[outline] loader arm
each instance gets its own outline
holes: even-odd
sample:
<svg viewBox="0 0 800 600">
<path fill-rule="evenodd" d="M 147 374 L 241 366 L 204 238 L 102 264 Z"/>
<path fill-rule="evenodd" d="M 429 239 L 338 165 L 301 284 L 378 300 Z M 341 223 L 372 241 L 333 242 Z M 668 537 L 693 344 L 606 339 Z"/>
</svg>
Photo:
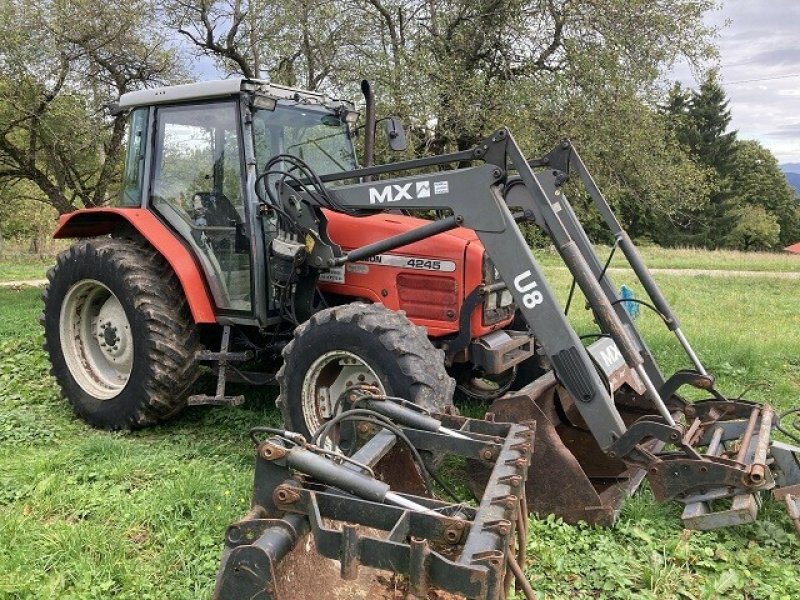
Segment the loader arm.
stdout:
<svg viewBox="0 0 800 600">
<path fill-rule="evenodd" d="M 550 198 L 509 132 L 501 129 L 472 151 L 357 170 L 323 177 L 327 181 L 402 171 L 467 160 L 484 161 L 483 165 L 367 183 L 358 183 L 330 188 L 330 201 L 345 210 L 382 211 L 392 209 L 453 211 L 451 216 L 403 234 L 345 254 L 323 242 L 325 236 L 323 230 L 311 233 L 317 239 L 310 256 L 310 263 L 328 268 L 368 257 L 459 226 L 474 230 L 511 293 L 518 307 L 549 359 L 558 379 L 576 400 L 581 415 L 604 450 L 608 450 L 626 433 L 626 426 L 615 407 L 607 382 L 603 381 L 596 360 L 587 350 L 570 324 L 516 222 L 535 222 L 548 233 L 588 299 L 603 330 L 611 336 L 629 368 L 637 374 L 646 388 L 649 399 L 661 414 L 671 435 L 674 421 L 645 367 L 639 342 L 631 336 L 561 218 L 560 190 L 551 187 Z M 322 201 L 317 195 L 300 192 L 284 184 L 281 194 L 288 209 L 297 205 L 298 192 L 308 204 L 319 206 Z M 300 211 L 296 218 L 305 226 L 324 228 L 324 216 L 317 214 L 314 219 Z M 509 171 L 516 171 L 517 176 L 509 176 Z"/>
<path fill-rule="evenodd" d="M 775 487 L 775 477 L 763 467 L 773 422 L 769 409 L 754 414 L 752 404 L 728 400 L 714 388 L 714 378 L 708 375 L 680 329 L 679 322 L 575 150 L 565 141 L 543 159 L 528 160 L 507 129 L 500 129 L 472 150 L 315 177 L 314 173 L 305 173 L 306 180 L 279 178 L 264 210 L 278 212 L 292 224 L 285 238 L 300 250 L 301 262 L 308 267 L 302 286 L 312 290 L 321 271 L 368 258 L 458 227 L 468 227 L 475 232 L 552 367 L 557 382 L 573 401 L 572 406 L 607 459 L 624 461 L 634 486 L 642 478 L 630 475 L 644 468 L 657 500 L 680 499 L 690 508 L 712 497 L 747 497 L 749 516 L 755 493 Z M 616 289 L 562 190 L 571 168 L 577 173 L 668 328 L 676 335 L 696 369 L 679 371 L 666 379 L 619 299 Z M 586 347 L 572 327 L 518 227 L 521 222 L 533 223 L 548 235 L 584 295 L 603 336 L 610 339 Z M 361 215 L 390 210 L 436 210 L 452 214 L 409 231 L 345 252 L 329 239 L 322 207 Z M 614 396 L 622 379 L 641 396 L 638 416 L 625 418 Z M 686 384 L 712 393 L 712 401 L 690 405 L 674 392 Z M 734 434 L 723 436 L 724 444 L 709 445 L 710 433 L 723 420 Z M 419 170 L 459 163 L 456 169 L 417 174 Z M 737 435 L 743 435 L 743 450 L 733 453 Z M 391 173 L 401 176 L 376 182 L 372 177 Z M 309 306 L 294 306 L 297 315 L 314 309 Z M 686 417 L 686 425 L 675 423 L 678 415 Z M 346 181 L 328 188 L 322 182 Z M 747 418 L 752 424 L 747 435 Z"/>
</svg>

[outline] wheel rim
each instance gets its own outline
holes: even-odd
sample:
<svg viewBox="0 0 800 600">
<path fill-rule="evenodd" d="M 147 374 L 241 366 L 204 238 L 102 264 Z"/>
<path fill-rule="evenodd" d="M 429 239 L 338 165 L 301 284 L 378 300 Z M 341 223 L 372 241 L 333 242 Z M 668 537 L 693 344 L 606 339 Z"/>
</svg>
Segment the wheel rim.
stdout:
<svg viewBox="0 0 800 600">
<path fill-rule="evenodd" d="M 312 435 L 328 420 L 337 413 L 342 412 L 342 406 L 337 406 L 337 401 L 348 387 L 360 384 L 367 384 L 376 387 L 381 394 L 386 394 L 383 384 L 368 363 L 357 355 L 345 350 L 336 350 L 324 354 L 315 360 L 304 377 L 302 389 L 302 408 L 304 421 Z"/>
<path fill-rule="evenodd" d="M 95 280 L 82 280 L 68 290 L 61 307 L 59 322 L 59 330 L 62 352 L 71 375 L 83 390 L 97 399 L 108 400 L 117 396 L 124 388 L 129 380 L 133 364 L 133 342 L 130 323 L 118 298 L 107 286 Z"/>
</svg>

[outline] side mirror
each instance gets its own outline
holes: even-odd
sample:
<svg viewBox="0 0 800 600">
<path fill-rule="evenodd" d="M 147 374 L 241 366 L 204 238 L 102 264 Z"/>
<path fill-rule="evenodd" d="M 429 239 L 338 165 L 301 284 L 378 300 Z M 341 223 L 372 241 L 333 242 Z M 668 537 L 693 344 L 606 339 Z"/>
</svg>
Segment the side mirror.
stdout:
<svg viewBox="0 0 800 600">
<path fill-rule="evenodd" d="M 404 151 L 407 147 L 407 141 L 403 125 L 399 118 L 395 117 L 390 117 L 385 120 L 385 127 L 390 147 L 394 151 Z"/>
</svg>

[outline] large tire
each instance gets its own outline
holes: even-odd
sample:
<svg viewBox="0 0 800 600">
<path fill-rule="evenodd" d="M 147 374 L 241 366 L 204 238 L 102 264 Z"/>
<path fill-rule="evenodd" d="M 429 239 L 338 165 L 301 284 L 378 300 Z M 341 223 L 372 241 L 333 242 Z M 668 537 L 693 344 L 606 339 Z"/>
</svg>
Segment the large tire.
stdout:
<svg viewBox="0 0 800 600">
<path fill-rule="evenodd" d="M 306 417 L 311 406 L 307 401 L 305 414 L 303 409 L 304 387 L 310 386 L 317 369 L 321 372 L 320 378 L 334 376 L 323 372 L 329 356 L 331 368 L 336 369 L 336 357 L 345 357 L 349 360 L 360 360 L 366 367 L 361 370 L 367 383 L 378 383 L 387 394 L 401 397 L 432 411 L 443 412 L 451 405 L 454 383 L 445 370 L 443 352 L 432 345 L 424 328 L 414 325 L 403 313 L 390 310 L 381 305 L 355 303 L 322 310 L 295 329 L 294 338 L 283 351 L 284 364 L 276 375 L 281 388 L 277 402 L 287 428 L 308 436 L 326 419 L 317 412 L 317 423 Z"/>
<path fill-rule="evenodd" d="M 188 388 L 197 380 L 199 370 L 194 358 L 200 346 L 197 332 L 180 285 L 173 271 L 160 254 L 143 241 L 111 238 L 93 238 L 79 241 L 58 256 L 55 266 L 48 271 L 49 282 L 43 294 L 44 308 L 41 320 L 45 336 L 44 348 L 49 354 L 52 366 L 51 372 L 76 414 L 95 427 L 112 430 L 133 429 L 159 422 L 173 416 L 185 406 Z"/>
</svg>

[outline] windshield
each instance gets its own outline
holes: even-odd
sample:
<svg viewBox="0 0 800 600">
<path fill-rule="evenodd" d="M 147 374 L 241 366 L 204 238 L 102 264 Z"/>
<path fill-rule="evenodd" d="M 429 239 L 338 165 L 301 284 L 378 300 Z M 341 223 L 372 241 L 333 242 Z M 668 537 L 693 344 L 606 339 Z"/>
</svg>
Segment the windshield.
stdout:
<svg viewBox="0 0 800 600">
<path fill-rule="evenodd" d="M 254 143 L 259 172 L 263 171 L 265 163 L 276 154 L 291 154 L 305 161 L 317 175 L 324 175 L 357 168 L 352 141 L 346 123 L 337 116 L 325 110 L 301 106 L 287 106 L 278 104 L 274 110 L 258 109 L 254 110 Z"/>
</svg>

